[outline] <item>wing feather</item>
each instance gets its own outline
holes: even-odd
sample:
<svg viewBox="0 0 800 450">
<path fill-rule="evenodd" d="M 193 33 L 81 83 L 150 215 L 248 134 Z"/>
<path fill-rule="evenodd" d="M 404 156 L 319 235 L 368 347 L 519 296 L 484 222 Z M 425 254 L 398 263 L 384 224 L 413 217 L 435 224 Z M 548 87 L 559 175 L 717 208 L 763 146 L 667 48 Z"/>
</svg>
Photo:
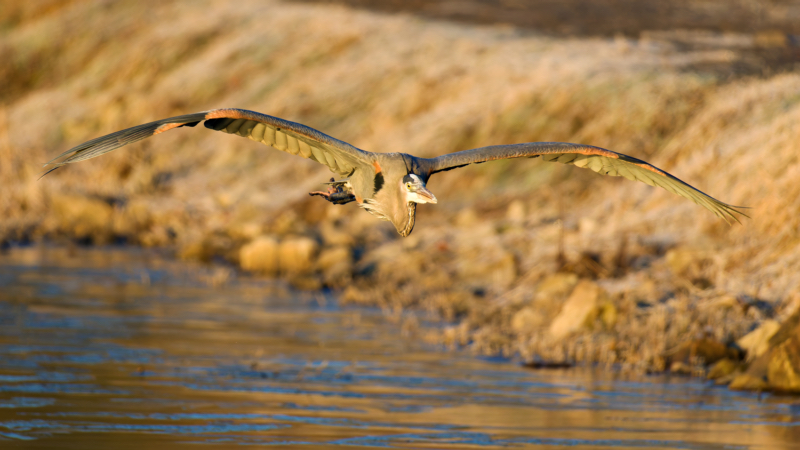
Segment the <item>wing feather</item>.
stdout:
<svg viewBox="0 0 800 450">
<path fill-rule="evenodd" d="M 277 131 L 276 134 L 275 142 L 272 146 L 277 149 L 281 151 L 285 151 L 288 147 L 287 139 L 286 134 L 279 131 Z"/>
<path fill-rule="evenodd" d="M 596 147 L 567 143 L 547 142 L 492 146 L 452 153 L 428 160 L 431 174 L 472 164 L 494 160 L 527 157 L 541 157 L 544 161 L 572 164 L 578 167 L 590 169 L 598 173 L 611 176 L 622 176 L 628 179 L 640 181 L 652 186 L 658 186 L 708 209 L 717 216 L 727 221 L 731 219 L 739 221 L 737 214 L 749 217 L 740 210 L 746 207 L 733 206 L 717 200 L 666 172 L 644 161 L 622 154 Z"/>
<path fill-rule="evenodd" d="M 250 133 L 249 138 L 257 142 L 261 142 L 263 138 L 266 129 L 266 125 L 261 123 L 257 123 L 253 128 Z"/>
<path fill-rule="evenodd" d="M 287 151 L 291 153 L 292 154 L 297 155 L 299 151 L 299 147 L 297 139 L 291 136 L 287 136 Z"/>
<path fill-rule="evenodd" d="M 249 137 L 251 133 L 254 128 L 259 122 L 247 120 L 241 125 L 236 133 L 240 136 L 245 137 Z"/>
<path fill-rule="evenodd" d="M 310 158 L 312 152 L 310 147 L 307 143 L 303 141 L 299 141 L 299 147 L 300 155 L 305 158 Z"/>
<path fill-rule="evenodd" d="M 276 141 L 276 129 L 272 127 L 267 127 L 265 130 L 264 136 L 262 140 L 263 143 L 267 145 L 272 146 Z"/>
<path fill-rule="evenodd" d="M 228 125 L 225 129 L 226 133 L 234 134 L 238 132 L 241 127 L 246 121 L 246 119 L 241 119 L 241 118 L 235 120 Z"/>
<path fill-rule="evenodd" d="M 323 163 L 327 162 L 321 150 L 315 147 L 311 147 L 312 152 L 312 156 L 311 159 L 313 159 L 319 162 Z"/>
<path fill-rule="evenodd" d="M 375 158 L 374 154 L 357 148 L 343 141 L 338 140 L 307 126 L 252 111 L 237 109 L 217 109 L 208 111 L 173 117 L 133 127 L 88 141 L 70 149 L 48 162 L 45 166 L 52 166 L 43 176 L 64 165 L 96 157 L 124 146 L 172 129 L 186 126 L 193 127 L 203 121 L 206 128 L 248 138 L 287 152 L 320 162 L 343 176 L 350 176 L 354 169 L 362 166 L 371 168 Z"/>
</svg>

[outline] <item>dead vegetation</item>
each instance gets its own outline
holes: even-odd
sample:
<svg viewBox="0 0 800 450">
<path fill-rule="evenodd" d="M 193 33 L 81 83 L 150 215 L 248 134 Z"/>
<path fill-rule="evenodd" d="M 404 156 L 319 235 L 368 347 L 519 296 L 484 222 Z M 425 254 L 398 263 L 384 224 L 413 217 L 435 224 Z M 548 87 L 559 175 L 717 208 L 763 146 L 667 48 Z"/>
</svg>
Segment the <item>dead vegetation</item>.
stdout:
<svg viewBox="0 0 800 450">
<path fill-rule="evenodd" d="M 345 302 L 384 306 L 388 311 L 429 310 L 453 324 L 420 338 L 486 353 L 519 354 L 530 361 L 589 361 L 641 370 L 667 370 L 681 344 L 709 339 L 727 346 L 767 320 L 782 322 L 800 307 L 800 159 L 800 74 L 791 71 L 777 75 L 726 80 L 692 68 L 731 57 L 730 48 L 692 50 L 649 39 L 612 38 L 562 39 L 532 36 L 507 27 L 467 26 L 348 10 L 344 7 L 261 2 L 227 3 L 163 1 L 157 4 L 41 1 L 4 15 L 0 49 L 2 90 L 0 94 L 0 240 L 9 243 L 74 240 L 98 244 L 124 241 L 135 245 L 172 247 L 183 259 L 218 260 L 287 279 L 305 289 L 335 288 Z M 541 140 L 582 142 L 644 158 L 725 202 L 753 207 L 745 224 L 729 226 L 700 207 L 666 192 L 574 168 L 532 161 L 507 161 L 438 174 L 429 185 L 441 203 L 420 208 L 415 232 L 406 239 L 357 208 L 332 206 L 306 195 L 329 177 L 325 168 L 246 140 L 195 129 L 174 131 L 85 163 L 64 168 L 39 181 L 40 164 L 67 148 L 94 137 L 151 120 L 218 107 L 247 108 L 301 122 L 371 151 L 404 151 L 426 156 L 483 145 Z M 697 345 L 683 355 L 690 372 L 706 369 Z"/>
</svg>

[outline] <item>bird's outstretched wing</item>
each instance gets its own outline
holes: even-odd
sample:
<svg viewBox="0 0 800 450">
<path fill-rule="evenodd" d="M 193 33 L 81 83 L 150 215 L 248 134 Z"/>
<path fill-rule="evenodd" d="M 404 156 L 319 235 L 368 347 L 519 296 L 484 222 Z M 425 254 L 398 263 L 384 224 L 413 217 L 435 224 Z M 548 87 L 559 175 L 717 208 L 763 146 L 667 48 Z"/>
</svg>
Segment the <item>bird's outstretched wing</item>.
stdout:
<svg viewBox="0 0 800 450">
<path fill-rule="evenodd" d="M 53 165 L 44 175 L 64 165 L 96 157 L 126 145 L 172 129 L 186 126 L 193 127 L 203 121 L 206 128 L 250 138 L 286 152 L 314 160 L 327 166 L 333 171 L 343 176 L 349 176 L 359 165 L 370 165 L 374 159 L 372 154 L 306 126 L 298 123 L 251 111 L 238 109 L 216 109 L 197 113 L 173 117 L 133 127 L 88 141 L 68 150 L 44 165 Z"/>
<path fill-rule="evenodd" d="M 546 161 L 564 163 L 590 169 L 603 175 L 622 176 L 628 179 L 641 181 L 652 186 L 659 186 L 675 194 L 682 196 L 707 209 L 727 221 L 731 218 L 738 222 L 737 214 L 749 217 L 738 209 L 745 207 L 733 206 L 717 200 L 666 172 L 644 161 L 622 154 L 596 147 L 568 143 L 548 142 L 537 142 L 509 145 L 489 146 L 442 155 L 429 160 L 431 165 L 431 174 L 472 164 L 495 160 L 526 157 L 540 157 Z"/>
</svg>

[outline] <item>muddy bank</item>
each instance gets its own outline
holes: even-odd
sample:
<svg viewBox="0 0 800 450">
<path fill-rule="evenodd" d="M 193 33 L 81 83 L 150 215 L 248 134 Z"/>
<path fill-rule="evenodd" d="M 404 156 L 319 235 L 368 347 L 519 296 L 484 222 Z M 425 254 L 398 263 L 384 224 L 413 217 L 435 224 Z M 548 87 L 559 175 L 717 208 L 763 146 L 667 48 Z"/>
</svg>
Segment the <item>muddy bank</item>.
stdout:
<svg viewBox="0 0 800 450">
<path fill-rule="evenodd" d="M 535 36 L 505 27 L 479 27 L 384 15 L 331 6 L 246 2 L 235 7 L 211 2 L 195 7 L 168 1 L 146 8 L 132 1 L 100 5 L 91 2 L 49 3 L 4 28 L 1 50 L 5 87 L 0 115 L 0 232 L 3 242 L 62 241 L 95 244 L 116 242 L 171 248 L 181 259 L 219 261 L 266 276 L 280 276 L 305 289 L 333 288 L 345 302 L 383 306 L 390 312 L 432 310 L 453 325 L 438 333 L 419 332 L 410 317 L 402 328 L 431 342 L 471 348 L 484 354 L 519 354 L 529 361 L 612 363 L 631 370 L 704 374 L 719 354 L 735 363 L 732 373 L 752 370 L 740 340 L 760 327 L 785 324 L 800 306 L 800 231 L 797 143 L 800 139 L 800 75 L 794 72 L 730 81 L 694 68 L 732 58 L 731 48 L 693 50 L 642 38 L 561 39 Z M 440 204 L 419 207 L 415 233 L 402 240 L 390 226 L 351 206 L 335 206 L 307 195 L 331 176 L 323 167 L 244 139 L 200 129 L 176 130 L 91 161 L 61 169 L 38 182 L 41 162 L 82 141 L 139 123 L 216 107 L 248 108 L 304 123 L 370 151 L 406 151 L 425 156 L 491 144 L 536 141 L 568 141 L 592 144 L 646 159 L 725 202 L 754 207 L 742 225 L 729 226 L 693 203 L 661 190 L 568 167 L 536 161 L 497 162 L 435 175 L 429 184 Z M 730 35 L 710 35 L 726 43 Z"/>
</svg>

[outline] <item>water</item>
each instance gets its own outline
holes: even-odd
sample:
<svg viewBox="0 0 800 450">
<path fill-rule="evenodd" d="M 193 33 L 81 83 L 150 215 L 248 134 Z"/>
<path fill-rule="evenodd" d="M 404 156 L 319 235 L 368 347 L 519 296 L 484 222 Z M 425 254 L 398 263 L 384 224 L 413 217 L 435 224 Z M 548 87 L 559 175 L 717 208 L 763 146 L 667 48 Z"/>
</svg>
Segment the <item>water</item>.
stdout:
<svg viewBox="0 0 800 450">
<path fill-rule="evenodd" d="M 0 448 L 171 448 L 182 442 L 203 449 L 230 448 L 234 445 L 320 448 L 338 446 L 397 448 L 680 448 L 685 449 L 800 448 L 800 404 L 797 399 L 738 393 L 686 378 L 636 377 L 586 369 L 531 371 L 510 361 L 485 359 L 425 347 L 401 335 L 400 327 L 375 310 L 339 308 L 329 295 L 292 293 L 280 284 L 229 276 L 228 271 L 171 261 L 145 251 L 110 249 L 72 249 L 22 248 L 0 253 Z"/>
</svg>

